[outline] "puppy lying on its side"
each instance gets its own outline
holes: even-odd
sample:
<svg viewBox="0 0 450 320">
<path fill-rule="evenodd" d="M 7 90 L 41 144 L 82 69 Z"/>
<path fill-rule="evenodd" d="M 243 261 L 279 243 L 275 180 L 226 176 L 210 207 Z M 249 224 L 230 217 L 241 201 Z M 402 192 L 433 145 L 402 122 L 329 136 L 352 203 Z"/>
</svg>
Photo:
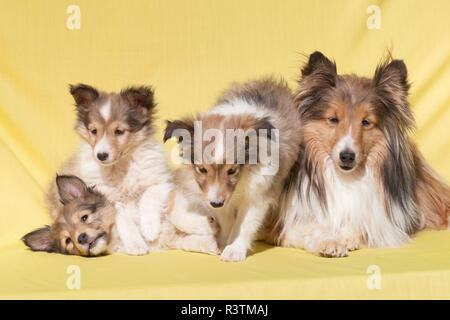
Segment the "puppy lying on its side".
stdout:
<svg viewBox="0 0 450 320">
<path fill-rule="evenodd" d="M 56 181 L 61 206 L 52 226 L 41 228 L 27 234 L 23 238 L 24 243 L 34 251 L 42 251 L 85 256 L 96 256 L 121 252 L 127 253 L 127 250 L 118 234 L 117 226 L 115 222 L 116 212 L 115 206 L 101 193 L 94 188 L 89 188 L 80 178 L 73 176 L 57 176 Z M 177 230 L 168 220 L 165 214 L 161 216 L 161 231 L 156 239 L 147 243 L 150 251 L 173 249 L 201 252 L 212 254 L 218 254 L 218 247 L 213 235 L 190 235 Z"/>
<path fill-rule="evenodd" d="M 272 208 L 276 205 L 284 180 L 296 158 L 300 141 L 298 130 L 299 124 L 293 104 L 291 92 L 286 83 L 268 79 L 234 85 L 221 96 L 216 105 L 209 111 L 191 118 L 168 122 L 165 133 L 164 141 L 175 136 L 182 145 L 185 164 L 179 172 L 190 199 L 205 209 L 213 210 L 220 226 L 220 231 L 218 239 L 219 245 L 222 250 L 221 261 L 241 261 L 245 259 L 253 241 Z M 171 220 L 180 230 L 187 220 L 171 216 Z"/>
</svg>

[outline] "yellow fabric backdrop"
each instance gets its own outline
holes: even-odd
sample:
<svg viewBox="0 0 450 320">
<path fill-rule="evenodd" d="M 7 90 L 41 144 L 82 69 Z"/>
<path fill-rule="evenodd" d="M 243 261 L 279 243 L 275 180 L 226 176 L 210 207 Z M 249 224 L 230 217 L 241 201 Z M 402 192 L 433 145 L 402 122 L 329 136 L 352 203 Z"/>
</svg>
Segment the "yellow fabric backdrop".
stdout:
<svg viewBox="0 0 450 320">
<path fill-rule="evenodd" d="M 133 83 L 154 85 L 159 104 L 160 128 L 164 119 L 171 119 L 210 107 L 218 93 L 232 81 L 241 81 L 269 74 L 286 77 L 293 89 L 306 54 L 320 50 L 337 61 L 339 72 L 353 72 L 370 77 L 387 48 L 392 49 L 394 56 L 406 60 L 412 85 L 410 100 L 419 124 L 415 139 L 429 162 L 448 182 L 450 178 L 450 25 L 450 2 L 446 0 L 421 1 L 335 0 L 225 0 L 96 1 L 78 0 L 1 0 L 0 18 L 0 298 L 324 298 L 450 298 L 450 232 L 421 232 L 407 248 L 386 250 L 361 250 L 339 260 L 318 258 L 299 250 L 270 247 L 258 244 L 256 253 L 240 264 L 220 263 L 218 257 L 178 252 L 153 253 L 144 257 L 114 256 L 92 259 L 30 252 L 18 241 L 23 234 L 50 221 L 43 200 L 45 188 L 64 159 L 70 155 L 78 140 L 72 129 L 74 122 L 73 102 L 67 87 L 69 83 L 84 82 L 112 92 Z M 73 264 L 81 267 L 82 285 L 81 290 L 68 290 L 66 267 Z M 382 277 L 381 290 L 368 290 L 366 268 L 371 265 L 379 265 Z M 81 29 L 67 29 L 68 5 L 78 5 L 81 11 Z M 381 9 L 381 29 L 368 29 L 366 22 L 371 15 L 365 11 L 373 3 Z"/>
</svg>

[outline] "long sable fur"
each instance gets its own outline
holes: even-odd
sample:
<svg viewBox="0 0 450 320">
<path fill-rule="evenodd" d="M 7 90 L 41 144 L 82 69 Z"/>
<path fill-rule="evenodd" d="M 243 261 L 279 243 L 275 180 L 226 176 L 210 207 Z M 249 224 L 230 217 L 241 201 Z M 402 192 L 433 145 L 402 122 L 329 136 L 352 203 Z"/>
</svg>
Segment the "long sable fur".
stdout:
<svg viewBox="0 0 450 320">
<path fill-rule="evenodd" d="M 442 229 L 448 227 L 448 218 L 450 214 L 450 189 L 426 163 L 409 136 L 415 127 L 415 121 L 408 102 L 408 92 L 410 87 L 407 77 L 407 68 L 402 60 L 393 60 L 390 56 L 379 65 L 372 80 L 361 78 L 374 93 L 371 101 L 376 107 L 381 126 L 387 142 L 388 153 L 382 160 L 378 173 L 381 178 L 386 210 L 392 223 L 397 224 L 397 219 L 393 214 L 392 209 L 396 203 L 402 210 L 407 223 L 403 226 L 407 235 L 424 228 Z M 303 68 L 298 90 L 295 99 L 296 104 L 303 123 L 319 119 L 327 106 L 327 100 L 331 91 L 336 90 L 336 85 L 339 80 L 335 64 L 318 51 L 310 56 L 309 61 Z M 297 162 L 293 167 L 285 185 L 285 193 L 294 188 L 300 190 L 303 179 L 309 177 L 309 185 L 306 192 L 313 192 L 320 201 L 323 208 L 327 208 L 326 192 L 321 164 L 309 145 L 303 144 Z M 304 200 L 310 199 L 309 195 L 304 195 Z"/>
</svg>

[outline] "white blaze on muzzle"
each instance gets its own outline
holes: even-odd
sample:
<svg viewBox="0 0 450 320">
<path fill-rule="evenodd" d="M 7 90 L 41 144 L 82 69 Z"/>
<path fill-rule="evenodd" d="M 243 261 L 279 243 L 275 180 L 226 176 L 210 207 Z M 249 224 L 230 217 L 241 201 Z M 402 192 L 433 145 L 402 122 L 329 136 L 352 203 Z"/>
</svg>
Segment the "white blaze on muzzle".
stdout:
<svg viewBox="0 0 450 320">
<path fill-rule="evenodd" d="M 215 182 L 214 185 L 212 185 L 208 192 L 208 199 L 209 203 L 212 207 L 217 208 L 223 206 L 225 199 L 222 198 L 220 194 L 220 187 L 219 182 Z"/>
<path fill-rule="evenodd" d="M 111 162 L 112 158 L 111 151 L 111 147 L 108 141 L 107 137 L 106 132 L 105 132 L 102 137 L 95 146 L 94 149 L 94 156 L 99 160 L 105 163 Z M 99 159 L 99 155 L 101 155 L 102 154 L 106 154 L 108 155 L 106 159 L 102 160 L 103 159 Z"/>
<path fill-rule="evenodd" d="M 214 185 L 209 188 L 208 195 L 208 200 L 211 202 L 220 202 L 224 200 L 220 198 L 219 192 L 219 183 L 215 181 Z"/>
<path fill-rule="evenodd" d="M 335 152 L 336 159 L 339 159 L 339 154 L 344 151 L 350 151 L 354 152 L 354 140 L 351 134 L 352 132 L 352 127 L 350 126 L 349 130 L 346 135 L 339 140 L 335 147 Z"/>
</svg>

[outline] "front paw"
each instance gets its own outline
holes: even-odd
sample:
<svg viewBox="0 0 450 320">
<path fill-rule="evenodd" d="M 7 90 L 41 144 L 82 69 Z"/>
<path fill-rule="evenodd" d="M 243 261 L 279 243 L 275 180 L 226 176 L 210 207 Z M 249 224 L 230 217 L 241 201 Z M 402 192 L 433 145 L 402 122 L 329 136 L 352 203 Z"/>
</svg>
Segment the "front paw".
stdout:
<svg viewBox="0 0 450 320">
<path fill-rule="evenodd" d="M 215 236 L 206 236 L 206 238 L 203 244 L 202 245 L 202 252 L 212 255 L 219 255 L 221 252 L 221 250 L 220 250 L 216 239 Z"/>
<path fill-rule="evenodd" d="M 143 215 L 145 216 L 141 216 L 140 226 L 140 230 L 145 240 L 150 242 L 154 241 L 158 238 L 160 231 L 160 220 L 155 217 L 149 216 Z"/>
<path fill-rule="evenodd" d="M 333 257 L 344 257 L 348 256 L 348 251 L 345 245 L 335 240 L 327 240 L 322 242 L 319 246 L 318 253 L 320 256 L 332 258 Z"/>
<path fill-rule="evenodd" d="M 124 244 L 125 253 L 129 254 L 130 255 L 145 255 L 148 251 L 148 247 L 144 240 L 143 239 L 139 237 L 140 238 L 135 239 Z"/>
<path fill-rule="evenodd" d="M 246 247 L 239 245 L 235 244 L 231 244 L 231 245 L 226 246 L 222 253 L 220 258 L 222 261 L 231 262 L 236 262 L 243 261 L 246 259 L 247 249 Z"/>
<path fill-rule="evenodd" d="M 346 237 L 340 240 L 344 244 L 348 251 L 352 251 L 360 249 L 363 245 L 361 239 L 356 237 Z"/>
</svg>

